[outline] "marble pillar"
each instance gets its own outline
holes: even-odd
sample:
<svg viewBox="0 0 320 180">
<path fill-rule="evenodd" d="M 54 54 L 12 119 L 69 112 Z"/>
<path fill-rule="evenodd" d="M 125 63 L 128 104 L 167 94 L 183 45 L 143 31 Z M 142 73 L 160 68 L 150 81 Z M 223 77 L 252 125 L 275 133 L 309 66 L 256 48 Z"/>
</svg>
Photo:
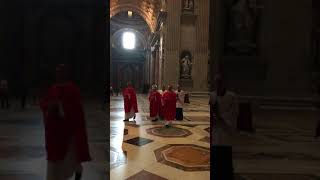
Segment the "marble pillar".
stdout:
<svg viewBox="0 0 320 180">
<path fill-rule="evenodd" d="M 195 42 L 196 42 L 193 64 L 193 73 L 194 85 L 193 90 L 196 91 L 208 91 L 208 82 L 207 78 L 208 72 L 207 74 L 208 68 L 207 69 L 208 64 L 209 52 L 208 42 L 209 44 L 208 38 L 209 40 L 209 1 L 207 1 L 199 0 L 198 2 L 197 0 L 198 7 L 195 11 L 197 17 L 196 20 L 195 24 L 196 36 Z"/>
<path fill-rule="evenodd" d="M 172 1 L 167 1 L 167 9 L 168 13 L 166 21 L 167 28 L 166 35 L 166 48 L 165 46 L 166 54 L 166 59 L 164 63 L 164 76 L 163 83 L 166 84 L 172 84 L 174 85 L 178 83 L 179 77 L 179 65 L 180 33 L 180 19 L 181 11 L 179 11 L 181 8 L 181 0 L 176 0 Z"/>
<path fill-rule="evenodd" d="M 182 10 L 182 0 L 177 0 L 175 1 L 167 1 L 167 7 L 168 15 L 166 21 L 165 54 L 165 58 L 163 70 L 163 83 L 176 85 L 182 82 L 180 79 L 180 56 L 183 51 L 189 51 L 192 55 L 192 63 L 193 61 L 191 76 L 192 74 L 192 79 L 187 81 L 191 82 L 186 84 L 186 89 L 190 91 L 208 91 L 208 79 L 207 75 L 208 67 L 208 55 L 209 49 L 208 45 L 209 33 L 209 1 L 202 1 L 204 0 L 195 1 L 195 8 L 193 12 L 187 12 L 187 15 Z"/>
</svg>

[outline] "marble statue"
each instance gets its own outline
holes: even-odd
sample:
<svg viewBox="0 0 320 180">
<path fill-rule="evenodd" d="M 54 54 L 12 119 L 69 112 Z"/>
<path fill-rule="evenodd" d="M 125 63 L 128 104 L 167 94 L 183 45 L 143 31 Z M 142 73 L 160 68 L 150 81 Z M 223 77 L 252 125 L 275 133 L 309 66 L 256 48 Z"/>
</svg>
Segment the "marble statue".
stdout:
<svg viewBox="0 0 320 180">
<path fill-rule="evenodd" d="M 251 38 L 250 38 L 253 34 L 254 25 L 253 18 L 250 12 L 249 3 L 248 5 L 248 0 L 238 0 L 238 2 L 233 5 L 231 10 L 232 26 L 233 33 L 234 37 L 234 40 L 245 40 L 250 41 L 253 39 Z"/>
<path fill-rule="evenodd" d="M 191 59 L 189 55 L 186 55 L 185 57 L 181 59 L 181 78 L 184 79 L 191 79 L 191 72 L 192 64 Z"/>
<path fill-rule="evenodd" d="M 187 10 L 192 10 L 194 5 L 193 0 L 184 0 L 184 9 Z"/>
<path fill-rule="evenodd" d="M 230 14 L 230 35 L 231 39 L 230 39 L 228 44 L 235 49 L 240 49 L 243 51 L 249 51 L 254 48 L 255 48 L 255 15 L 252 10 L 249 3 L 249 0 L 239 0 L 231 7 Z"/>
</svg>

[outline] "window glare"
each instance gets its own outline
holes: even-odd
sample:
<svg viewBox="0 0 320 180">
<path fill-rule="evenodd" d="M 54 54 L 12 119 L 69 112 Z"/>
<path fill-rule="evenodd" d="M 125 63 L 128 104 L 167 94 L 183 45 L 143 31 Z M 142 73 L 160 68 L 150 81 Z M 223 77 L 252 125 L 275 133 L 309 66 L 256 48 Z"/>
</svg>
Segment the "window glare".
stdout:
<svg viewBox="0 0 320 180">
<path fill-rule="evenodd" d="M 124 32 L 123 35 L 123 40 L 122 38 L 123 42 L 122 41 L 123 45 L 123 48 L 128 49 L 134 49 L 135 47 L 135 37 L 134 33 L 130 32 Z"/>
</svg>

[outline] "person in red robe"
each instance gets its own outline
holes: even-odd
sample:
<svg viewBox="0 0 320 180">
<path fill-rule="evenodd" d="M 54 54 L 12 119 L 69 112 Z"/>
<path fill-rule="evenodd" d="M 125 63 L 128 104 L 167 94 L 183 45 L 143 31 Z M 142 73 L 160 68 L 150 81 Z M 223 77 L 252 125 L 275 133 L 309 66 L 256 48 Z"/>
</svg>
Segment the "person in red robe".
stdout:
<svg viewBox="0 0 320 180">
<path fill-rule="evenodd" d="M 163 97 L 163 103 L 164 107 L 163 111 L 165 120 L 166 121 L 165 126 L 165 127 L 169 128 L 172 123 L 172 122 L 175 118 L 176 114 L 176 110 L 177 94 L 173 91 L 173 87 L 174 86 L 170 85 L 168 86 L 168 90 L 164 93 L 162 99 Z"/>
<path fill-rule="evenodd" d="M 129 121 L 130 118 L 134 118 L 132 119 L 135 120 L 136 114 L 138 112 L 137 99 L 135 90 L 132 86 L 130 81 L 129 83 L 128 81 L 127 86 L 123 91 L 124 103 L 125 116 L 125 120 L 123 121 Z"/>
<path fill-rule="evenodd" d="M 166 91 L 166 87 L 164 86 L 162 86 L 162 89 L 158 91 L 160 93 L 161 97 L 161 103 L 159 115 L 160 119 L 164 120 L 162 119 L 164 119 L 164 114 L 163 116 L 164 112 L 163 114 L 164 109 L 163 111 L 164 107 L 163 106 L 163 101 L 162 97 L 163 95 Z"/>
<path fill-rule="evenodd" d="M 80 97 L 80 92 L 77 86 L 72 81 L 68 80 L 67 69 L 65 65 L 62 64 L 57 66 L 56 71 L 56 82 L 51 86 L 40 100 L 40 106 L 42 110 L 44 118 L 45 134 L 45 144 L 47 155 L 48 164 L 47 165 L 47 180 L 65 180 L 75 175 L 76 180 L 80 180 L 82 172 L 82 162 L 90 161 L 91 159 L 89 152 L 88 140 L 87 136 L 84 113 Z"/>
<path fill-rule="evenodd" d="M 150 116 L 152 120 L 152 121 L 156 121 L 158 120 L 161 107 L 161 98 L 162 98 L 160 93 L 157 90 L 157 85 L 153 85 L 152 88 L 152 90 L 149 95 L 150 111 Z"/>
</svg>

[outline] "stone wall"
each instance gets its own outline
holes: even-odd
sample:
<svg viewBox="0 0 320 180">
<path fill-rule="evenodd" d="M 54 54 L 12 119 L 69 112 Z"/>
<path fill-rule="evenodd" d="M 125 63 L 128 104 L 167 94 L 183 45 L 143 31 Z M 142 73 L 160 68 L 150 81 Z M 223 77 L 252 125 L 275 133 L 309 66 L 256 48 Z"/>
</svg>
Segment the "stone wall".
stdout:
<svg viewBox="0 0 320 180">
<path fill-rule="evenodd" d="M 243 95 L 281 96 L 311 96 L 311 72 L 312 60 L 310 56 L 311 44 L 311 29 L 312 21 L 311 17 L 312 9 L 312 0 L 300 1 L 297 0 L 293 1 L 261 0 L 261 12 L 258 23 L 257 40 L 257 54 L 246 56 L 229 55 L 224 52 L 224 48 L 227 42 L 226 36 L 228 21 L 227 17 L 228 13 L 226 8 L 227 1 L 217 0 L 212 2 L 218 6 L 211 6 L 211 11 L 215 11 L 214 15 L 218 16 L 210 20 L 211 25 L 212 43 L 210 52 L 214 52 L 211 61 L 215 65 L 212 65 L 211 69 L 218 67 L 219 71 L 223 73 L 226 78 L 228 86 L 232 89 Z M 212 73 L 211 80 L 215 77 Z"/>
<path fill-rule="evenodd" d="M 179 83 L 183 86 L 184 89 L 191 91 L 207 91 L 208 86 L 207 79 L 208 52 L 209 24 L 209 1 L 199 0 L 194 2 L 194 8 L 193 12 L 183 12 L 182 2 L 181 0 L 177 1 L 167 1 L 167 11 L 168 15 L 166 21 L 165 55 L 163 77 L 164 85 L 169 83 L 175 85 Z M 191 73 L 192 79 L 180 81 L 180 65 L 181 53 L 184 51 L 189 51 L 192 56 L 192 71 Z"/>
</svg>

